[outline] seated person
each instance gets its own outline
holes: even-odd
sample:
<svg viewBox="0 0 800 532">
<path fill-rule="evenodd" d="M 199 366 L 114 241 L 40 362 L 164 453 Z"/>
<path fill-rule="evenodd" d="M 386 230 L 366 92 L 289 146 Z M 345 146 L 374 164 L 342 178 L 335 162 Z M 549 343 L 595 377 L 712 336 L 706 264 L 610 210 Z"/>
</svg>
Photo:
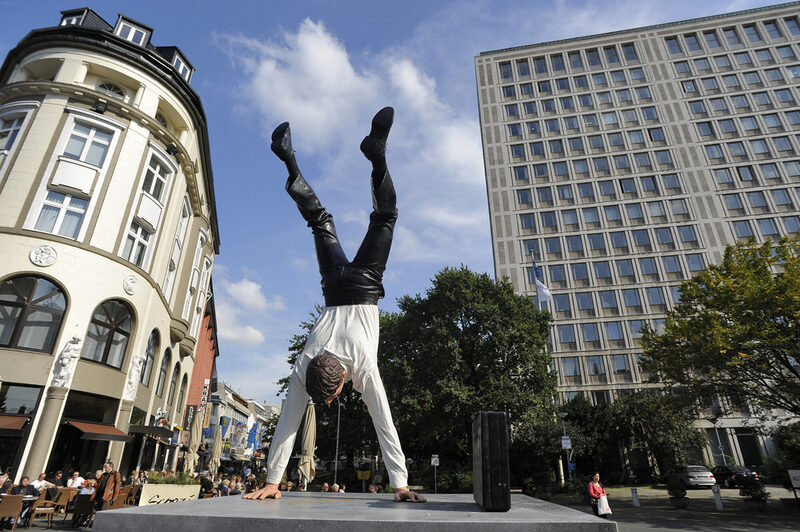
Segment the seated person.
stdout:
<svg viewBox="0 0 800 532">
<path fill-rule="evenodd" d="M 227 496 L 231 494 L 230 486 L 230 482 L 228 479 L 224 479 L 221 484 L 220 489 L 219 487 L 220 495 L 223 496 Z"/>
<path fill-rule="evenodd" d="M 77 488 L 82 487 L 84 482 L 84 478 L 80 474 L 79 470 L 74 470 L 68 480 L 67 479 L 66 487 L 71 488 Z"/>
<path fill-rule="evenodd" d="M 78 494 L 83 495 L 88 494 L 90 495 L 94 493 L 97 482 L 93 479 L 89 479 L 86 483 L 81 489 Z"/>
<path fill-rule="evenodd" d="M 39 491 L 31 484 L 28 476 L 23 476 L 19 485 L 14 487 L 11 491 L 12 496 L 13 495 L 34 496 L 39 497 Z M 33 500 L 23 501 L 22 510 L 19 517 L 23 521 L 28 511 L 35 501 Z"/>
<path fill-rule="evenodd" d="M 46 475 L 45 473 L 41 473 L 38 477 L 39 478 L 31 483 L 40 493 L 44 489 L 53 487 L 55 486 L 45 479 Z"/>
</svg>

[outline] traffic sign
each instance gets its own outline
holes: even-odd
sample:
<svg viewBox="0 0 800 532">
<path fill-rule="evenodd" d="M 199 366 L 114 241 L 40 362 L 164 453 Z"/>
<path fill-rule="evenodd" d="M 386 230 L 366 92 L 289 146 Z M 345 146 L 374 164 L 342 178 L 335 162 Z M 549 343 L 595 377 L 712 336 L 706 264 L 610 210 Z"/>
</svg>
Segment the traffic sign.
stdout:
<svg viewBox="0 0 800 532">
<path fill-rule="evenodd" d="M 434 454 L 431 458 L 431 466 L 437 467 L 438 465 L 439 467 L 439 456 L 438 454 Z"/>
<path fill-rule="evenodd" d="M 567 450 L 572 448 L 571 445 L 571 440 L 569 436 L 562 436 L 561 441 L 561 445 L 563 450 Z"/>
</svg>

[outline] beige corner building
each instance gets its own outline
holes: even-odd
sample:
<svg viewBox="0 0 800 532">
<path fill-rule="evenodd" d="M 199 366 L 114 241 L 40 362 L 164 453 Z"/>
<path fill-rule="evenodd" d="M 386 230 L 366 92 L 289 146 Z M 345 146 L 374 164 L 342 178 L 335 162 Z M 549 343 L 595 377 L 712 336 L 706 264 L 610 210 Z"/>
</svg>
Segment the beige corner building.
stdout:
<svg viewBox="0 0 800 532">
<path fill-rule="evenodd" d="M 124 473 L 138 465 L 173 468 L 179 451 L 169 440 L 182 421 L 188 385 L 193 370 L 196 344 L 209 295 L 210 274 L 219 243 L 206 119 L 199 98 L 190 85 L 193 67 L 177 46 L 154 46 L 153 29 L 122 15 L 111 25 L 90 9 L 64 11 L 56 26 L 31 31 L 7 56 L 0 70 L 0 416 L 0 469 L 12 471 L 14 478 L 62 469 L 96 470 L 108 456 Z"/>
<path fill-rule="evenodd" d="M 644 386 L 649 377 L 637 363 L 642 350 L 638 341 L 642 325 L 662 326 L 665 312 L 679 301 L 678 283 L 721 259 L 725 246 L 743 238 L 773 239 L 800 231 L 800 46 L 799 2 L 735 13 L 482 53 L 475 60 L 482 136 L 496 276 L 510 278 L 518 294 L 536 295 L 532 256 L 554 296 L 548 307 L 555 317 L 550 343 L 562 401 L 581 395 L 598 405 Z M 771 442 L 748 427 L 748 411 L 723 418 L 712 407 L 697 424 L 709 434 L 705 460 L 722 464 L 722 452 L 740 464 L 757 465 L 771 453 Z"/>
</svg>

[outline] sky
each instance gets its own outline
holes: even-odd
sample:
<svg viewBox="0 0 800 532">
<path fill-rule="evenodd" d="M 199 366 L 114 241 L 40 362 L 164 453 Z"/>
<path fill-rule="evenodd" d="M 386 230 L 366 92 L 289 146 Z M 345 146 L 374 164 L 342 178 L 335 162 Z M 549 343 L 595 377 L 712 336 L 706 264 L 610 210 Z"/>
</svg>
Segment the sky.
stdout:
<svg viewBox="0 0 800 532">
<path fill-rule="evenodd" d="M 399 218 L 384 281 L 387 296 L 379 305 L 383 311 L 397 311 L 397 298 L 424 293 L 439 270 L 464 265 L 477 272 L 494 273 L 477 106 L 474 59 L 480 52 L 712 15 L 777 3 L 754 0 L 583 0 L 405 0 L 401 2 L 330 0 L 256 1 L 104 1 L 0 0 L 3 23 L 0 33 L 0 57 L 4 57 L 29 30 L 58 24 L 62 10 L 89 6 L 113 26 L 119 12 L 153 28 L 152 44 L 179 46 L 196 70 L 191 84 L 203 101 L 208 123 L 220 235 L 220 253 L 215 260 L 213 279 L 220 340 L 219 377 L 247 398 L 279 405 L 277 380 L 291 371 L 286 361 L 290 340 L 317 305 L 323 303 L 311 234 L 285 190 L 286 168 L 268 149 L 269 134 L 281 122 L 290 121 L 299 167 L 335 220 L 346 253 L 351 259 L 364 235 L 371 206 L 369 183 L 370 166 L 357 149 L 375 112 L 388 104 L 396 108 L 395 123 L 388 140 L 387 161 L 397 190 Z"/>
</svg>

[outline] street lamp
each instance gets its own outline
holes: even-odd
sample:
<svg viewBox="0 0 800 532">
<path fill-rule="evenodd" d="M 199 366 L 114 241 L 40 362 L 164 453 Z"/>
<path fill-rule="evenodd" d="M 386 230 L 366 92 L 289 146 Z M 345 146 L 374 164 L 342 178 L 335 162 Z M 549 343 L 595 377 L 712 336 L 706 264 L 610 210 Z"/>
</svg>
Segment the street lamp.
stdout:
<svg viewBox="0 0 800 532">
<path fill-rule="evenodd" d="M 717 441 L 717 445 L 723 460 L 723 465 L 727 466 L 727 463 L 725 455 L 724 447 L 721 441 L 720 436 L 717 425 L 719 418 L 715 416 L 708 419 L 714 427 L 716 437 Z"/>
</svg>

